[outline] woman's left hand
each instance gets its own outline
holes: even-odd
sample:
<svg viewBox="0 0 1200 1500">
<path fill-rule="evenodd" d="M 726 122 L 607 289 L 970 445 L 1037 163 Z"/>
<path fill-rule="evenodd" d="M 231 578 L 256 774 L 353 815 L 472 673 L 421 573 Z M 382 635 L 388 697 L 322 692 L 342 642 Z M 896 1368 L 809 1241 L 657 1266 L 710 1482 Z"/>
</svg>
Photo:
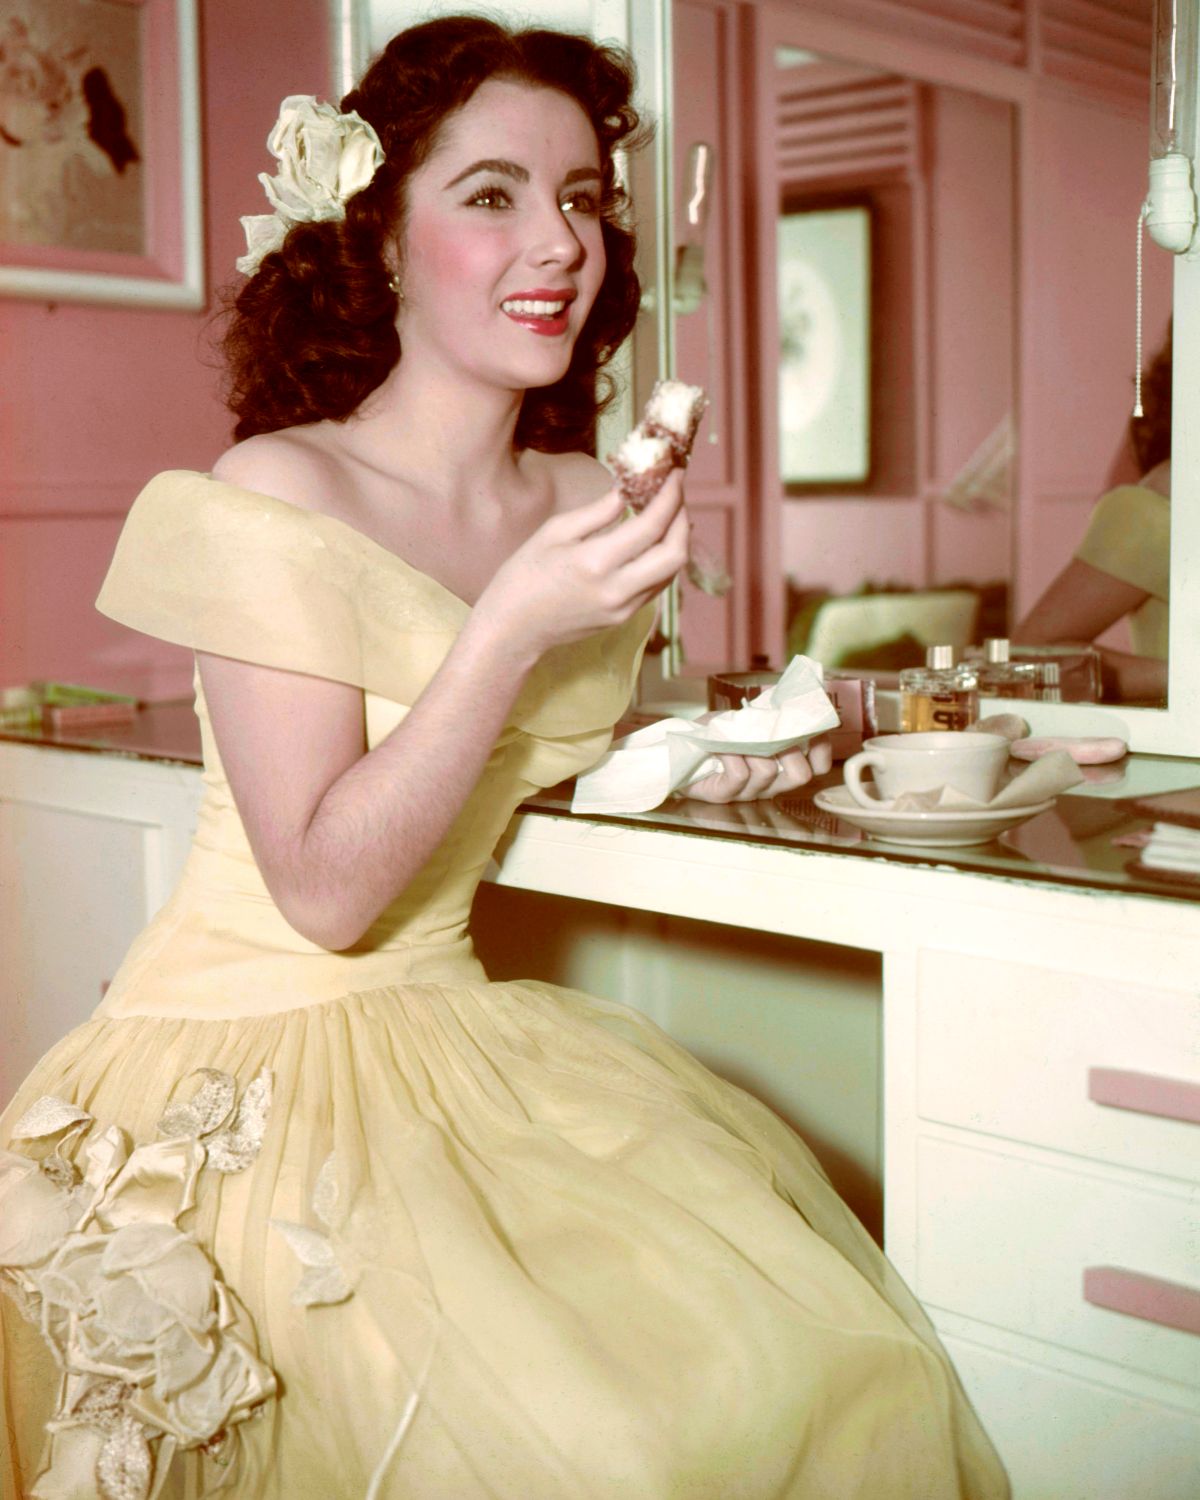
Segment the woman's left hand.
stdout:
<svg viewBox="0 0 1200 1500">
<path fill-rule="evenodd" d="M 810 740 L 807 752 L 797 747 L 770 758 L 725 754 L 719 755 L 723 768 L 686 787 L 680 794 L 687 798 L 713 803 L 741 802 L 775 797 L 806 784 L 814 777 L 828 772 L 832 765 L 832 744 L 828 735 L 821 735 Z"/>
</svg>

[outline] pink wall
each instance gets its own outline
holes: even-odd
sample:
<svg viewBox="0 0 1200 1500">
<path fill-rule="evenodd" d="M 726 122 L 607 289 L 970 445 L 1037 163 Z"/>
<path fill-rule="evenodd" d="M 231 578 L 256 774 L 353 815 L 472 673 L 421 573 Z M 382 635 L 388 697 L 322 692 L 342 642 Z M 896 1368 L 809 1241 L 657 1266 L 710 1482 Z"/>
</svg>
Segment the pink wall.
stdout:
<svg viewBox="0 0 1200 1500">
<path fill-rule="evenodd" d="M 208 0 L 201 8 L 201 68 L 206 274 L 211 306 L 201 314 L 0 299 L 0 341 L 5 367 L 5 397 L 0 413 L 0 686 L 47 676 L 134 691 L 157 698 L 190 693 L 190 654 L 117 626 L 95 612 L 94 602 L 128 505 L 148 478 L 165 467 L 207 469 L 229 441 L 230 420 L 219 402 L 211 341 L 214 292 L 233 277 L 233 263 L 244 247 L 238 215 L 265 211 L 256 173 L 271 166 L 264 144 L 281 97 L 294 92 L 328 93 L 327 8 L 322 0 Z"/>
<path fill-rule="evenodd" d="M 867 580 L 921 586 L 963 581 L 985 583 L 1010 576 L 1012 515 L 1002 508 L 961 509 L 940 498 L 1013 407 L 1016 232 L 1014 218 L 1015 133 L 1013 113 L 1008 104 L 944 87 L 922 90 L 920 119 L 921 151 L 905 190 L 913 205 L 914 221 L 905 227 L 913 257 L 900 259 L 880 241 L 873 310 L 878 337 L 914 343 L 914 389 L 896 412 L 917 443 L 903 487 L 884 474 L 877 445 L 871 497 L 817 496 L 783 502 L 784 568 L 801 585 L 851 593 Z M 895 421 L 877 403 L 876 421 L 882 429 Z M 899 323 L 895 309 L 905 308 L 908 322 Z"/>
<path fill-rule="evenodd" d="M 1146 189 L 1147 129 L 1144 119 L 1048 91 L 1040 92 L 1031 106 L 1029 128 L 1034 150 L 1025 227 L 1030 336 L 1036 336 L 1036 359 L 1031 361 L 1019 524 L 1018 593 L 1020 609 L 1026 611 L 1071 555 L 1096 497 L 1115 482 L 1136 477 L 1128 456 L 1126 436 L 1133 395 L 1137 213 Z M 1163 337 L 1170 312 L 1173 257 L 1146 239 L 1144 256 L 1145 365 Z"/>
<path fill-rule="evenodd" d="M 968 581 L 981 584 L 1009 578 L 1012 570 L 1012 511 L 989 503 L 967 510 L 943 498 L 1001 426 L 1014 421 L 1017 298 L 1016 125 L 1014 111 L 1004 102 L 951 88 L 928 90 L 928 149 L 931 183 L 929 214 L 930 319 L 929 346 L 930 429 L 926 496 L 929 545 L 925 567 L 929 584 Z"/>
</svg>

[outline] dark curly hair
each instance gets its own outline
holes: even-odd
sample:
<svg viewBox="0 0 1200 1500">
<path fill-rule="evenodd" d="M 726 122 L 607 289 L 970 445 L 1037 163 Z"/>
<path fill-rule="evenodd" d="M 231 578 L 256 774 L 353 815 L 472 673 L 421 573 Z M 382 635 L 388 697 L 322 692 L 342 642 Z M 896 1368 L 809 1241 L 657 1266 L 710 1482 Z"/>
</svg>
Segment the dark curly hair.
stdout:
<svg viewBox="0 0 1200 1500">
<path fill-rule="evenodd" d="M 1172 406 L 1172 325 L 1168 324 L 1165 340 L 1142 375 L 1142 416 L 1130 419 L 1130 438 L 1140 473 L 1144 475 L 1171 456 Z"/>
<path fill-rule="evenodd" d="M 581 36 L 541 29 L 515 30 L 481 17 L 455 16 L 416 25 L 395 36 L 340 105 L 372 124 L 386 154 L 370 185 L 349 199 L 343 221 L 297 224 L 235 295 L 222 344 L 228 375 L 226 402 L 236 416 L 235 439 L 325 419 L 344 422 L 381 383 L 401 358 L 396 294 L 390 287 L 384 248 L 404 223 L 406 180 L 431 154 L 442 124 L 488 79 L 499 77 L 555 89 L 579 103 L 597 133 L 602 171 L 600 214 L 607 265 L 598 296 L 574 347 L 568 371 L 558 383 L 526 392 L 516 427 L 515 445 L 549 452 L 594 451 L 596 417 L 613 398 L 612 379 L 599 373 L 633 328 L 641 294 L 634 268 L 635 239 L 625 220 L 627 198 L 615 175 L 614 151 L 639 145 L 645 137 L 632 102 L 633 66 L 625 52 Z"/>
</svg>

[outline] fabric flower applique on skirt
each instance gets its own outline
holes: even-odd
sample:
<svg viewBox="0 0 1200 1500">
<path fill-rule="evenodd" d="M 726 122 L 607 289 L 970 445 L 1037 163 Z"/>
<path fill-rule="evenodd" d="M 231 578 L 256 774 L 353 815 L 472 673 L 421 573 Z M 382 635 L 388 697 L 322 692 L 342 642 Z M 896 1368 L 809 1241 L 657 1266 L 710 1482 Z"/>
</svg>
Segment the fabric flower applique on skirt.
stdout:
<svg viewBox="0 0 1200 1500">
<path fill-rule="evenodd" d="M 292 1304 L 305 1307 L 335 1304 L 345 1300 L 353 1293 L 356 1277 L 354 1258 L 348 1244 L 340 1243 L 339 1193 L 336 1158 L 332 1153 L 323 1164 L 314 1186 L 312 1202 L 313 1213 L 326 1228 L 322 1231 L 306 1225 L 275 1219 L 269 1222 L 281 1234 L 303 1268 L 303 1273 L 291 1295 Z"/>
<path fill-rule="evenodd" d="M 258 1358 L 252 1322 L 205 1251 L 176 1222 L 193 1206 L 200 1170 L 240 1171 L 252 1164 L 261 1145 L 271 1098 L 271 1074 L 263 1069 L 238 1098 L 235 1079 L 214 1069 L 200 1069 L 201 1083 L 190 1100 L 170 1105 L 159 1124 L 159 1140 L 131 1149 L 125 1133 L 114 1125 L 99 1131 L 89 1112 L 50 1095 L 38 1100 L 15 1125 L 14 1136 L 50 1148 L 41 1159 L 0 1150 L 0 1285 L 41 1331 L 61 1372 L 58 1402 L 48 1426 L 48 1446 L 29 1500 L 58 1500 L 87 1493 L 109 1500 L 151 1500 L 160 1492 L 176 1450 L 199 1449 L 223 1466 L 231 1462 L 235 1428 L 275 1394 L 275 1376 Z"/>
</svg>

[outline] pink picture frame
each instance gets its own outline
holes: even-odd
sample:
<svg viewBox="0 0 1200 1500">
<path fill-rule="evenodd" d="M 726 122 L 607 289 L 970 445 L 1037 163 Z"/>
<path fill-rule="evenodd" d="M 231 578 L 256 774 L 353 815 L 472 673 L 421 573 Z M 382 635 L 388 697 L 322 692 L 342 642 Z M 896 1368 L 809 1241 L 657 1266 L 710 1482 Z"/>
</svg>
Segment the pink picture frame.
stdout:
<svg viewBox="0 0 1200 1500">
<path fill-rule="evenodd" d="M 198 43 L 195 0 L 0 0 L 0 296 L 197 310 L 205 305 L 202 218 Z"/>
</svg>

